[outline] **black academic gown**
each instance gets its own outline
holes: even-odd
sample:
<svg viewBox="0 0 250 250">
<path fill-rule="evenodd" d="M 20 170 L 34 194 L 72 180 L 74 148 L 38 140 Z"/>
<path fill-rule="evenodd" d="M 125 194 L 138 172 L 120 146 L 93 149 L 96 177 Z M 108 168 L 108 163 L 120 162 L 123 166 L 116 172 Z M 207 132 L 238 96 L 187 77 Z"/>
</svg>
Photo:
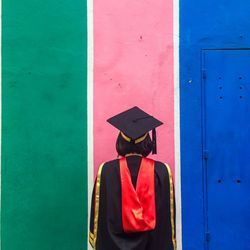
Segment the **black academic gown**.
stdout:
<svg viewBox="0 0 250 250">
<path fill-rule="evenodd" d="M 93 248 L 97 250 L 176 250 L 175 231 L 175 204 L 173 184 L 170 169 L 164 164 L 158 161 L 155 161 L 154 169 L 155 179 L 156 220 L 156 226 L 154 230 L 144 232 L 130 233 L 125 233 L 122 225 L 121 190 L 120 175 L 119 160 L 118 159 L 105 163 L 100 170 L 96 179 L 92 197 L 92 201 L 90 223 L 90 234 L 89 241 Z M 130 172 L 133 185 L 135 188 L 141 160 L 140 156 L 133 155 L 126 158 Z"/>
</svg>

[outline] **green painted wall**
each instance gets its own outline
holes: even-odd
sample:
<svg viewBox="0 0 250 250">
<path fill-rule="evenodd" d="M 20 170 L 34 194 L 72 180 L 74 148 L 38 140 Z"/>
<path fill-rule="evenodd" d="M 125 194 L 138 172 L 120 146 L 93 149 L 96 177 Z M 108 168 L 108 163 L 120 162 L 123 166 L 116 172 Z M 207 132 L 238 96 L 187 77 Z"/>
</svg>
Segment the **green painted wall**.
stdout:
<svg viewBox="0 0 250 250">
<path fill-rule="evenodd" d="M 3 76 L 2 85 L 2 204 L 1 212 L 2 220 L 1 237 L 3 250 L 72 250 L 87 249 L 86 229 L 87 225 L 87 111 L 86 103 L 87 73 L 87 41 L 86 0 L 3 0 L 3 15 L 2 72 Z"/>
</svg>

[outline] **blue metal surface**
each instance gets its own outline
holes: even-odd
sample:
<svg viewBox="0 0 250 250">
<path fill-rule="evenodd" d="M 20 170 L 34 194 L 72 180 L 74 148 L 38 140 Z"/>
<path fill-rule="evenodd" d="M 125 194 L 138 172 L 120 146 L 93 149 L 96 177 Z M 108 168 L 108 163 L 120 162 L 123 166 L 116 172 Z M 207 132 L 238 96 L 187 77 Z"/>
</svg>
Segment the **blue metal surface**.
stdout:
<svg viewBox="0 0 250 250">
<path fill-rule="evenodd" d="M 202 122 L 204 115 L 202 108 L 202 78 L 207 73 L 202 70 L 202 49 L 208 49 L 231 48 L 250 48 L 250 4 L 248 0 L 241 0 L 240 2 L 235 0 L 180 0 L 180 105 L 181 149 L 182 204 L 182 208 L 183 250 L 200 250 L 207 249 L 209 239 L 213 241 L 213 234 L 209 235 L 207 231 L 207 212 L 205 173 L 206 167 L 204 163 L 203 157 L 209 156 L 209 152 L 203 152 L 203 137 Z M 238 248 L 229 248 L 223 247 L 216 250 L 247 250 Z M 250 230 L 245 231 L 245 235 L 250 235 Z M 232 218 L 232 223 L 236 222 Z"/>
<path fill-rule="evenodd" d="M 204 166 L 206 167 L 206 200 L 207 230 L 209 237 L 207 241 L 209 250 L 233 249 L 242 250 L 250 249 L 250 236 L 249 232 L 250 214 L 250 154 L 249 154 L 250 142 L 250 50 L 205 50 L 203 53 L 203 69 L 206 75 L 203 79 L 204 137 L 204 149 L 207 153 Z"/>
</svg>

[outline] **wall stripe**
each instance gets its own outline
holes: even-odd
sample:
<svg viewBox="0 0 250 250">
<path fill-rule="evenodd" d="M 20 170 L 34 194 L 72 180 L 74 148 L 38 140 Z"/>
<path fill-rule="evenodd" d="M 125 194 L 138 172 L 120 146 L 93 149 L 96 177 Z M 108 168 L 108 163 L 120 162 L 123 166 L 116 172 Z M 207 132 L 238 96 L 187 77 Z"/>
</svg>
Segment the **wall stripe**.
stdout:
<svg viewBox="0 0 250 250">
<path fill-rule="evenodd" d="M 73 1 L 65 0 L 60 1 L 40 0 L 35 1 L 29 0 L 20 1 L 16 0 L 2 1 L 2 96 L 1 159 L 2 172 L 1 181 L 1 244 L 3 249 L 13 249 L 38 250 L 51 249 L 55 250 L 78 249 L 87 249 L 87 235 L 85 225 L 87 225 L 87 184 L 87 38 L 87 26 L 86 1 L 80 0 Z"/>
<path fill-rule="evenodd" d="M 89 200 L 89 206 L 92 190 L 94 177 L 101 162 L 116 158 L 115 142 L 118 131 L 105 122 L 107 118 L 136 104 L 164 121 L 165 125 L 158 129 L 158 155 L 153 158 L 168 162 L 175 177 L 175 183 L 177 213 L 177 242 L 178 250 L 182 250 L 181 241 L 181 207 L 180 152 L 179 109 L 179 0 L 173 0 L 164 1 L 160 0 L 155 1 L 151 0 L 146 2 L 142 0 L 136 2 L 128 0 L 122 2 L 111 0 L 104 2 L 100 0 L 88 0 L 88 123 L 88 128 Z"/>
<path fill-rule="evenodd" d="M 105 1 L 97 0 L 94 3 L 94 164 L 96 173 L 99 163 L 118 157 L 115 148 L 115 142 L 118 131 L 106 123 L 106 119 L 115 114 L 133 106 L 138 106 L 153 114 L 164 122 L 164 125 L 157 129 L 158 135 L 158 154 L 155 158 L 168 162 L 174 174 L 174 96 L 173 73 L 173 5 L 172 0 L 151 0 L 147 1 L 141 0 L 137 1 L 129 0 L 122 1 L 110 0 Z"/>
<path fill-rule="evenodd" d="M 175 153 L 175 186 L 176 208 L 176 231 L 177 249 L 182 250 L 182 229 L 181 196 L 181 167 L 180 144 L 180 96 L 179 91 L 180 85 L 179 80 L 180 82 L 179 71 L 179 0 L 174 0 L 173 5 L 173 29 L 174 51 L 174 131 Z"/>
<path fill-rule="evenodd" d="M 88 52 L 87 51 L 88 59 L 87 82 L 87 104 L 88 114 L 87 127 L 88 137 L 87 135 L 88 141 L 88 220 L 87 231 L 87 237 L 88 237 L 90 216 L 91 200 L 94 180 L 94 172 L 93 149 L 93 39 L 94 41 L 93 32 L 93 0 L 87 0 L 87 18 L 88 28 L 87 32 L 88 34 L 88 40 L 87 44 Z M 92 248 L 89 244 L 88 247 L 89 249 L 93 249 Z"/>
<path fill-rule="evenodd" d="M 94 40 L 93 33 L 93 0 L 87 0 L 87 8 L 88 38 L 88 45 L 87 43 L 88 50 L 87 55 L 88 53 L 88 64 L 87 79 L 88 83 L 87 84 L 87 94 L 88 116 L 88 222 L 89 224 L 90 217 L 91 198 L 92 194 L 93 186 L 94 175 L 93 168 L 94 164 L 93 163 L 93 38 Z M 88 233 L 89 225 L 88 223 L 87 228 L 87 235 Z M 91 249 L 90 245 L 88 249 Z"/>
<path fill-rule="evenodd" d="M 2 0 L 0 3 L 0 23 L 1 21 L 0 28 L 0 67 L 0 159 L 3 159 L 2 158 Z M 2 161 L 0 160 L 0 249 L 2 249 L 2 236 L 1 238 L 2 232 L 2 184 L 1 186 L 2 182 Z"/>
</svg>

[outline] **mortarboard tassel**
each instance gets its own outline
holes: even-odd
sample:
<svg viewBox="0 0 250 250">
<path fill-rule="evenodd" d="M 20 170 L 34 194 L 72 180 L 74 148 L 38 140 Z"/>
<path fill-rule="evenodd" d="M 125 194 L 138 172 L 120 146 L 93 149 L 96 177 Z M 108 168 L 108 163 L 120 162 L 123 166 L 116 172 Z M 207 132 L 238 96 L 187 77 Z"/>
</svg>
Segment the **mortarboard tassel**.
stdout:
<svg viewBox="0 0 250 250">
<path fill-rule="evenodd" d="M 152 141 L 153 143 L 152 154 L 157 154 L 157 150 L 156 139 L 156 130 L 155 127 L 152 131 Z"/>
</svg>

